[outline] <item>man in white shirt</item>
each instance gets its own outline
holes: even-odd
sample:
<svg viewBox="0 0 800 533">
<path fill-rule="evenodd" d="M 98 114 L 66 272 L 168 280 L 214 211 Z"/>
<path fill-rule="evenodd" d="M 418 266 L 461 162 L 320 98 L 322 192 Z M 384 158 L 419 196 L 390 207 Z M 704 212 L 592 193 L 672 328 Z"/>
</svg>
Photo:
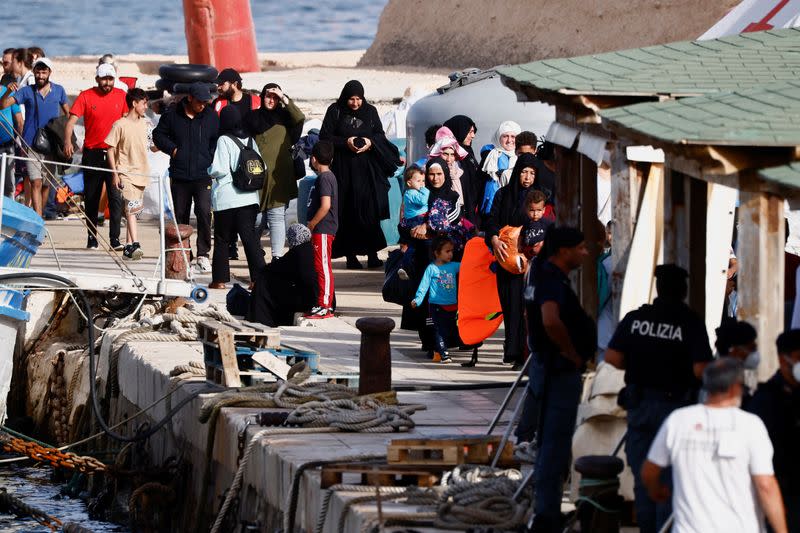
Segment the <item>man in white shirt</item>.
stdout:
<svg viewBox="0 0 800 533">
<path fill-rule="evenodd" d="M 660 502 L 672 498 L 675 533 L 752 532 L 765 532 L 764 514 L 776 533 L 787 533 L 787 528 L 782 498 L 774 473 L 772 461 L 773 448 L 764 425 L 759 418 L 740 409 L 744 376 L 741 362 L 731 357 L 721 357 L 707 366 L 703 375 L 703 386 L 708 395 L 705 403 L 678 409 L 665 420 L 652 444 L 641 472 L 642 480 L 653 500 Z M 673 496 L 662 480 L 662 469 L 672 466 Z"/>
</svg>

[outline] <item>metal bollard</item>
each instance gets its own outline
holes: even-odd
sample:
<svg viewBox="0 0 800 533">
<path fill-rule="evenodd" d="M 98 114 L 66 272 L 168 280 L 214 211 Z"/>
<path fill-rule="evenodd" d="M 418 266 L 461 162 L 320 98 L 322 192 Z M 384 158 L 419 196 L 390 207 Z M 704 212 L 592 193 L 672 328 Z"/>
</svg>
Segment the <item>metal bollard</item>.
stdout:
<svg viewBox="0 0 800 533">
<path fill-rule="evenodd" d="M 394 321 L 387 317 L 366 317 L 358 319 L 355 326 L 361 331 L 359 395 L 391 391 L 391 360 L 390 333 L 395 327 Z"/>
<path fill-rule="evenodd" d="M 174 224 L 166 225 L 165 232 L 166 252 L 165 250 L 166 276 L 167 279 L 175 279 L 186 280 L 189 264 L 191 251 L 189 238 L 193 232 L 193 228 L 189 225 L 180 224 L 176 227 Z"/>
</svg>

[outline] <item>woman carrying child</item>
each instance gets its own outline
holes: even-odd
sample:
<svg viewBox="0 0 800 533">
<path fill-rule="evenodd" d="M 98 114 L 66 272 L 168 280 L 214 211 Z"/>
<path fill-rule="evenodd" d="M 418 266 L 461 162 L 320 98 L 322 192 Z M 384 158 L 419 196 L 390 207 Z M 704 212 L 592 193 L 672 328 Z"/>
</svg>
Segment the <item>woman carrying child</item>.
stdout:
<svg viewBox="0 0 800 533">
<path fill-rule="evenodd" d="M 485 242 L 492 250 L 499 262 L 505 262 L 511 249 L 500 237 L 500 230 L 506 226 L 522 227 L 528 225 L 529 218 L 526 200 L 528 192 L 534 185 L 536 174 L 536 163 L 534 155 L 525 152 L 518 157 L 508 184 L 500 188 L 494 197 L 491 210 L 485 221 Z M 520 368 L 524 361 L 525 325 L 524 319 L 523 282 L 523 274 L 513 274 L 498 264 L 496 270 L 498 294 L 500 300 L 505 328 L 504 354 L 503 362 L 514 364 L 514 368 Z"/>
</svg>

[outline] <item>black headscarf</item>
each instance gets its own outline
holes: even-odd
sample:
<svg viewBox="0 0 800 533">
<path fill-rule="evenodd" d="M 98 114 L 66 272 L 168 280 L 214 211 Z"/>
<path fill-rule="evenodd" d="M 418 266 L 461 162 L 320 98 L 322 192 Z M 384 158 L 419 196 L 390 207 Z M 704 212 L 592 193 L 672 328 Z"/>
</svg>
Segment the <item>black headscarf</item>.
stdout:
<svg viewBox="0 0 800 533">
<path fill-rule="evenodd" d="M 232 135 L 241 138 L 245 138 L 249 137 L 248 133 L 244 130 L 241 116 L 237 108 L 233 106 L 226 106 L 221 110 L 220 117 L 219 132 L 220 136 L 225 135 Z"/>
<path fill-rule="evenodd" d="M 459 198 L 458 193 L 452 189 L 452 181 L 447 164 L 441 157 L 435 157 L 426 162 L 425 173 L 425 183 L 430 192 L 429 196 L 428 205 L 431 206 L 438 197 L 449 202 L 455 206 Z M 428 172 L 431 167 L 438 164 L 442 168 L 444 175 L 444 183 L 438 189 L 433 188 L 428 178 Z"/>
<path fill-rule="evenodd" d="M 343 112 L 362 119 L 365 111 L 367 102 L 364 95 L 364 86 L 357 80 L 349 80 L 344 86 L 337 101 L 337 104 L 341 110 Z M 348 105 L 348 99 L 356 95 L 362 99 L 362 106 L 357 110 L 352 110 Z"/>
<path fill-rule="evenodd" d="M 292 126 L 290 116 L 282 102 L 278 102 L 276 107 L 272 110 L 265 108 L 264 99 L 269 89 L 277 88 L 280 89 L 279 85 L 275 83 L 268 83 L 262 89 L 260 97 L 261 99 L 261 107 L 249 113 L 244 118 L 244 124 L 246 128 L 253 136 L 261 134 L 265 132 L 276 125 L 284 125 L 287 129 Z"/>
<path fill-rule="evenodd" d="M 520 196 L 532 188 L 536 185 L 536 179 L 534 182 L 529 188 L 525 189 L 522 188 L 520 182 L 520 177 L 521 173 L 524 168 L 532 168 L 535 172 L 537 169 L 537 163 L 534 154 L 528 153 L 524 153 L 519 155 L 509 180 L 508 186 L 510 190 L 510 198 L 519 201 Z"/>
<path fill-rule="evenodd" d="M 443 123 L 444 126 L 450 129 L 461 146 L 474 155 L 471 146 L 465 145 L 464 142 L 472 127 L 477 134 L 477 127 L 474 121 L 470 118 L 464 115 L 455 115 Z"/>
</svg>

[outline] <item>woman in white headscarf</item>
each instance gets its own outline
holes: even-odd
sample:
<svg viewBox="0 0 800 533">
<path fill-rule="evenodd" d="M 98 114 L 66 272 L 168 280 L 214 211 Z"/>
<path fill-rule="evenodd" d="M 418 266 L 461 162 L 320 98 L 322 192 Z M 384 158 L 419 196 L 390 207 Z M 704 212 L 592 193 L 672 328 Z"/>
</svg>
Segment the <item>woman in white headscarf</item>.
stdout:
<svg viewBox="0 0 800 533">
<path fill-rule="evenodd" d="M 520 125 L 513 121 L 504 121 L 498 128 L 495 134 L 494 143 L 494 147 L 487 155 L 483 163 L 482 169 L 489 175 L 491 179 L 498 181 L 501 187 L 508 184 L 510 176 L 516 162 L 515 145 L 516 136 L 522 131 Z"/>
<path fill-rule="evenodd" d="M 515 138 L 521 131 L 520 125 L 513 121 L 506 121 L 501 123 L 495 134 L 494 146 L 485 157 L 482 165 L 482 169 L 488 177 L 485 187 L 482 200 L 479 207 L 480 213 L 485 216 L 490 212 L 494 195 L 500 187 L 507 185 L 517 159 L 515 151 Z"/>
</svg>

